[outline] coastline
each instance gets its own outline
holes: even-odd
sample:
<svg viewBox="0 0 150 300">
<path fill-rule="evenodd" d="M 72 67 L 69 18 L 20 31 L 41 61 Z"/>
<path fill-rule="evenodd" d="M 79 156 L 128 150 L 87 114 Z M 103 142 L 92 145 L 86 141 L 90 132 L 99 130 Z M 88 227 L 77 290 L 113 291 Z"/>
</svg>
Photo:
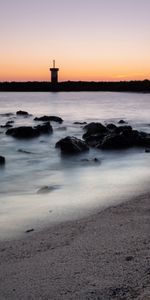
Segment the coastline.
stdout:
<svg viewBox="0 0 150 300">
<path fill-rule="evenodd" d="M 103 300 L 116 299 L 127 299 L 150 300 L 150 294 L 149 284 L 150 280 L 150 237 L 149 233 L 150 223 L 150 196 L 147 194 L 115 206 L 109 207 L 104 210 L 79 220 L 67 222 L 52 226 L 40 232 L 32 232 L 27 234 L 27 237 L 19 240 L 0 242 L 0 251 L 1 255 L 0 270 L 0 299 L 51 299 L 55 300 L 64 299 L 99 299 Z"/>
</svg>

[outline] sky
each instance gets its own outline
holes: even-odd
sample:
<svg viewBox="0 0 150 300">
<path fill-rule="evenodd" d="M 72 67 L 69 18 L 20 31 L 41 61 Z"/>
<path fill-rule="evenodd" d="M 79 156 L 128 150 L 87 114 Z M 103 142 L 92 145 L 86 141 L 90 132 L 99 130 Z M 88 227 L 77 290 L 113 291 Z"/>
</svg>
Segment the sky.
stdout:
<svg viewBox="0 0 150 300">
<path fill-rule="evenodd" d="M 100 81 L 137 80 L 150 79 L 150 0 L 25 0 L 0 0 L 0 81 L 46 81 L 50 80 L 50 73 L 49 69 L 52 65 L 53 58 L 56 60 L 56 66 L 59 67 L 59 81 L 74 80 Z"/>
</svg>

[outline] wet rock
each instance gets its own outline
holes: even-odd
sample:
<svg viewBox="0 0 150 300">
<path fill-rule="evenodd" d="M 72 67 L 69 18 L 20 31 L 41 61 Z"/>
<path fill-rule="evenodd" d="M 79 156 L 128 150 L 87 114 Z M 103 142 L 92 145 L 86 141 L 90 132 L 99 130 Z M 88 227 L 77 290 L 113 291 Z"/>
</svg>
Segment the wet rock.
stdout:
<svg viewBox="0 0 150 300">
<path fill-rule="evenodd" d="M 34 118 L 34 121 L 45 121 L 43 122 L 52 121 L 57 122 L 61 124 L 63 121 L 63 119 L 57 116 L 41 116 L 43 117 L 38 117 Z"/>
<path fill-rule="evenodd" d="M 79 125 L 84 125 L 88 123 L 86 122 L 75 122 L 72 124 Z"/>
<path fill-rule="evenodd" d="M 106 149 L 117 149 L 129 147 L 127 139 L 123 136 L 125 135 L 110 134 L 112 135 L 108 135 L 105 137 L 104 138 L 102 142 L 99 146 L 99 148 Z"/>
<path fill-rule="evenodd" d="M 25 111 L 20 110 L 16 112 L 16 115 L 27 116 L 29 116 L 29 113 Z"/>
<path fill-rule="evenodd" d="M 82 136 L 85 138 L 92 135 L 99 134 L 103 134 L 108 132 L 107 128 L 103 125 L 101 123 L 97 123 L 94 122 L 90 123 L 84 126 L 84 128 L 83 129 L 87 132 Z"/>
<path fill-rule="evenodd" d="M 115 132 L 119 133 L 123 132 L 127 132 L 131 133 L 132 129 L 132 127 L 130 126 L 125 125 L 123 126 L 116 127 Z"/>
<path fill-rule="evenodd" d="M 118 124 L 127 124 L 127 122 L 121 119 L 121 120 L 118 121 Z"/>
<path fill-rule="evenodd" d="M 2 113 L 4 114 L 0 114 L 0 116 L 7 117 L 13 116 L 15 114 L 11 113 Z"/>
<path fill-rule="evenodd" d="M 0 165 L 4 165 L 5 163 L 5 157 L 4 156 L 0 156 Z"/>
<path fill-rule="evenodd" d="M 5 125 L 1 125 L 0 127 L 3 128 L 12 128 L 13 126 L 11 125 L 15 122 L 12 120 L 8 121 L 7 121 Z"/>
<path fill-rule="evenodd" d="M 106 128 L 107 126 L 107 129 L 112 130 L 116 130 L 117 128 L 117 126 L 112 123 L 108 123 L 110 124 L 107 124 Z"/>
<path fill-rule="evenodd" d="M 24 126 L 8 129 L 6 132 L 7 135 L 10 135 L 16 138 L 20 138 L 18 139 L 25 138 L 25 139 L 37 137 L 41 135 L 42 134 L 49 134 L 53 132 L 52 126 L 51 126 L 49 122 L 34 127 L 28 126 Z"/>
<path fill-rule="evenodd" d="M 75 137 L 73 137 L 67 136 L 66 138 L 62 139 L 56 143 L 55 147 L 58 148 L 60 148 L 62 153 L 65 154 L 75 154 L 83 152 L 89 150 L 89 148 L 84 141 L 81 140 Z"/>
<path fill-rule="evenodd" d="M 44 186 L 40 188 L 37 192 L 38 194 L 42 194 L 49 193 L 60 188 L 60 186 L 58 185 L 54 185 L 50 186 Z"/>
<path fill-rule="evenodd" d="M 6 124 L 6 125 L 11 124 L 15 123 L 14 122 L 14 120 L 9 120 Z"/>
<path fill-rule="evenodd" d="M 32 228 L 27 230 L 26 229 L 26 233 L 29 233 L 34 231 L 34 229 Z"/>
<path fill-rule="evenodd" d="M 13 126 L 7 122 L 5 125 L 1 125 L 0 127 L 3 128 L 12 128 Z"/>
</svg>

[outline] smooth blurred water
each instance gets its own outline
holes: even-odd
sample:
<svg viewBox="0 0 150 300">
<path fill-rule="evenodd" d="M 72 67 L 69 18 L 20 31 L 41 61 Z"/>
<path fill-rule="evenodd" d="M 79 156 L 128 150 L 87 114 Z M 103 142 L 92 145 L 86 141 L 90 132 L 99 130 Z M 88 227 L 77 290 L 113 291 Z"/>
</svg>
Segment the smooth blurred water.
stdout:
<svg viewBox="0 0 150 300">
<path fill-rule="evenodd" d="M 97 92 L 70 92 L 66 93 L 0 93 L 0 125 L 4 125 L 9 120 L 15 120 L 14 126 L 25 125 L 33 125 L 38 123 L 33 120 L 35 116 L 48 115 L 54 115 L 62 117 L 64 120 L 63 124 L 51 122 L 55 132 L 51 135 L 43 135 L 37 138 L 29 140 L 18 140 L 4 134 L 6 129 L 0 129 L 0 155 L 6 156 L 6 166 L 0 169 L 0 238 L 10 238 L 23 233 L 28 229 L 33 227 L 36 230 L 52 222 L 59 222 L 63 220 L 70 220 L 87 214 L 98 208 L 102 208 L 119 202 L 125 200 L 133 195 L 145 192 L 149 188 L 150 165 L 150 155 L 140 148 L 118 151 L 105 151 L 90 149 L 89 153 L 85 153 L 81 155 L 65 158 L 61 157 L 59 150 L 55 148 L 55 144 L 59 139 L 68 135 L 72 135 L 81 138 L 83 133 L 83 126 L 72 124 L 76 121 L 87 121 L 85 122 L 98 121 L 104 123 L 112 122 L 116 124 L 120 119 L 124 119 L 131 125 L 139 130 L 150 132 L 150 118 L 149 114 L 150 108 L 150 95 L 146 94 Z M 16 111 L 21 109 L 27 111 L 33 115 L 27 118 L 20 116 L 16 116 Z M 95 164 L 92 160 L 96 156 L 101 162 Z M 88 162 L 82 161 L 83 158 L 92 159 Z M 4 115 L 6 113 L 14 113 L 9 117 Z M 27 151 L 31 153 L 26 153 L 17 150 Z M 65 131 L 62 127 L 66 127 Z"/>
</svg>

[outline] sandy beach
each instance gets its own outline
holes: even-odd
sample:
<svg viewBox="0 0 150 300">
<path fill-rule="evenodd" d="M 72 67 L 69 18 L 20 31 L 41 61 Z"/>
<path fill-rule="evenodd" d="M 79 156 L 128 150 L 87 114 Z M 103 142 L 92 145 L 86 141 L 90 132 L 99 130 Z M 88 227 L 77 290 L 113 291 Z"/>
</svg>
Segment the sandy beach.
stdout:
<svg viewBox="0 0 150 300">
<path fill-rule="evenodd" d="M 49 299 L 55 300 L 80 299 L 96 299 L 105 300 L 116 299 L 123 300 L 127 299 L 150 300 L 150 294 L 150 199 L 149 195 L 144 195 L 117 206 L 111 207 L 80 220 L 65 223 L 53 226 L 40 232 L 33 232 L 27 233 L 25 238 L 19 240 L 0 242 L 0 300 L 9 299 L 40 299 L 44 300 Z"/>
</svg>

